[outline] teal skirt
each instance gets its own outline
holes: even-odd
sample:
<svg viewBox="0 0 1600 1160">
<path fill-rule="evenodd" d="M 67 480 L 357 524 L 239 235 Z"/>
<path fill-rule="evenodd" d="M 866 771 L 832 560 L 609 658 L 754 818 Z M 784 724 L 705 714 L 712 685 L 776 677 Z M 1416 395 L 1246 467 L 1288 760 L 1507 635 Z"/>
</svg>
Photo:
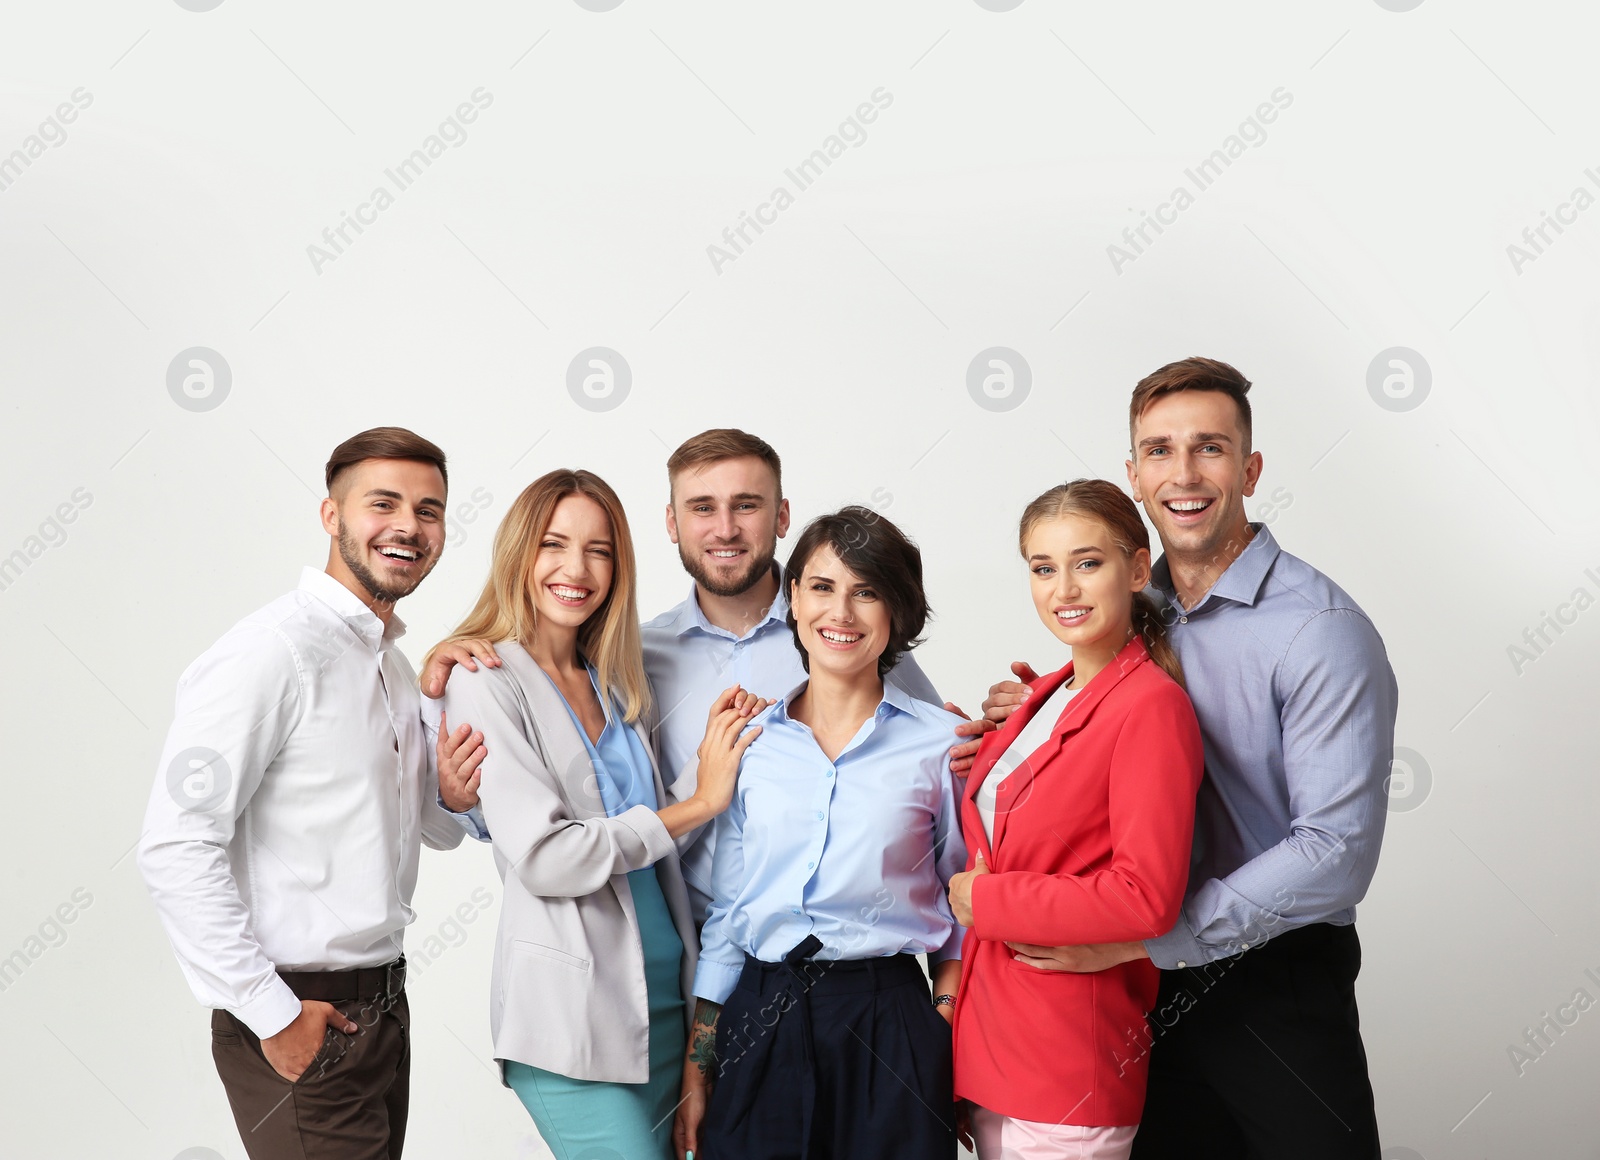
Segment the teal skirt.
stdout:
<svg viewBox="0 0 1600 1160">
<path fill-rule="evenodd" d="M 628 877 L 641 933 L 649 1009 L 649 1082 L 632 1084 L 578 1080 L 511 1060 L 504 1061 L 505 1080 L 527 1109 L 556 1160 L 648 1160 L 653 1156 L 671 1158 L 673 1117 L 679 1097 L 686 1044 L 681 978 L 683 947 L 653 867 L 630 872 Z"/>
</svg>

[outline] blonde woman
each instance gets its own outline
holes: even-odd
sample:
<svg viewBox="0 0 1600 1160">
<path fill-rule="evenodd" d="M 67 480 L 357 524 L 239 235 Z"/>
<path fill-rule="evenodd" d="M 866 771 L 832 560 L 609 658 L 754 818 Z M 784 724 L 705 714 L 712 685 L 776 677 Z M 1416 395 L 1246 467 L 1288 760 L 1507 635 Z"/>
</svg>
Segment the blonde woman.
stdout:
<svg viewBox="0 0 1600 1160">
<path fill-rule="evenodd" d="M 491 574 L 475 607 L 445 643 L 484 638 L 494 643 L 501 665 L 455 672 L 441 703 L 445 718 L 468 722 L 484 737 L 479 796 L 505 890 L 491 986 L 491 1029 L 504 1083 L 515 1091 L 558 1160 L 601 1154 L 668 1157 L 698 945 L 674 845 L 728 808 L 742 752 L 760 729 L 738 736 L 751 715 L 768 704 L 733 687 L 712 705 L 693 796 L 673 803 L 664 791 L 646 726 L 651 699 L 642 664 L 635 595 L 637 570 L 627 520 L 614 490 L 589 471 L 557 470 L 534 481 L 516 498 L 495 536 Z"/>
</svg>

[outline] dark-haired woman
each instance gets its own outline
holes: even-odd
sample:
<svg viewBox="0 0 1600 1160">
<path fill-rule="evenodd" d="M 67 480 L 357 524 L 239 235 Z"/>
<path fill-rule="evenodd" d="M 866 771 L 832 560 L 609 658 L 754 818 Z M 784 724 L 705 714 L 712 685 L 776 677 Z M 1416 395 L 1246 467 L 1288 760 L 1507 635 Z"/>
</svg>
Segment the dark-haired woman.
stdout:
<svg viewBox="0 0 1600 1160">
<path fill-rule="evenodd" d="M 1167 933 L 1179 914 L 1187 877 L 1195 800 L 1204 760 L 1198 724 L 1156 608 L 1142 593 L 1150 574 L 1149 537 L 1134 502 L 1109 481 L 1077 480 L 1040 495 L 1024 512 L 1018 537 L 1038 615 L 1056 638 L 1071 649 L 1071 660 L 1049 677 L 1033 682 L 1033 692 L 999 730 L 986 735 L 972 765 L 963 806 L 964 833 L 974 861 L 950 886 L 952 910 L 968 930 L 954 1030 L 955 1091 L 967 1104 L 980 1160 L 1126 1160 L 1141 1116 L 1147 1075 L 1147 1016 L 1157 995 L 1159 971 L 1145 958 L 1094 973 L 1046 971 L 1021 962 L 1011 944 L 1074 945 L 1144 940 Z"/>
<path fill-rule="evenodd" d="M 916 642 L 928 616 L 919 551 L 894 525 L 868 509 L 851 507 L 817 519 L 802 532 L 786 569 L 792 630 L 809 678 L 753 720 L 763 731 L 744 753 L 734 802 L 718 822 L 711 895 L 694 987 L 698 999 L 677 1126 L 678 1150 L 702 1160 L 760 1160 L 771 1157 L 872 1157 L 876 1160 L 938 1160 L 955 1157 L 949 1019 L 960 972 L 961 931 L 947 905 L 948 880 L 965 865 L 948 737 L 959 718 L 885 684 L 882 676 Z M 929 955 L 933 995 L 915 955 Z"/>
</svg>

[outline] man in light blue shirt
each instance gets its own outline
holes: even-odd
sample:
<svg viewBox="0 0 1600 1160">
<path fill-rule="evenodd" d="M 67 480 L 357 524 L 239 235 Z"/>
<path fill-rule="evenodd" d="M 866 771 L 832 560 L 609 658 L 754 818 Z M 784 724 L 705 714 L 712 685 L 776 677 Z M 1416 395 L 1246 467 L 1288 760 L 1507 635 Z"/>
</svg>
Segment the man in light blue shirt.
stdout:
<svg viewBox="0 0 1600 1160">
<path fill-rule="evenodd" d="M 1161 991 L 1147 1027 L 1129 1028 L 1125 1053 L 1130 1062 L 1150 1055 L 1150 1076 L 1145 1115 L 1133 1144 L 1134 1160 L 1205 1156 L 1306 1160 L 1377 1160 L 1380 1146 L 1354 991 L 1361 958 L 1354 911 L 1374 876 L 1384 829 L 1398 690 L 1379 633 L 1361 608 L 1327 576 L 1281 549 L 1265 525 L 1247 522 L 1243 505 L 1261 476 L 1262 455 L 1252 450 L 1248 380 L 1226 363 L 1194 357 L 1159 369 L 1136 386 L 1129 412 L 1133 446 L 1128 479 L 1164 544 L 1150 586 L 1184 673 L 1203 736 L 1207 771 L 1197 799 L 1191 874 L 1177 927 L 1136 943 L 1054 948 L 1013 946 L 1022 964 L 1090 972 L 1143 956 L 1162 968 Z M 993 689 L 985 714 L 1003 721 L 1027 687 L 1005 682 Z M 1035 674 L 1020 663 L 1012 668 L 1026 682 Z"/>
<path fill-rule="evenodd" d="M 644 663 L 655 700 L 651 727 L 664 782 L 677 798 L 693 793 L 697 748 L 704 734 L 706 713 L 720 691 L 734 684 L 767 699 L 780 697 L 806 677 L 786 619 L 789 604 L 775 550 L 790 527 L 789 501 L 782 495 L 780 458 L 764 440 L 735 429 L 712 429 L 687 440 L 668 458 L 670 501 L 665 512 L 668 533 L 694 583 L 685 601 L 641 626 Z M 453 742 L 462 748 L 440 762 L 441 799 L 477 839 L 488 840 L 476 807 L 476 768 L 483 754 L 466 746 L 469 723 L 456 723 Z M 696 924 L 706 920 L 715 836 L 708 825 L 680 853 Z M 937 692 L 909 652 L 888 672 L 885 681 L 917 699 L 939 705 Z M 952 737 L 952 770 L 958 774 L 968 769 L 982 723 L 963 723 Z M 446 658 L 425 672 L 422 686 L 432 696 L 441 694 L 450 661 Z"/>
</svg>

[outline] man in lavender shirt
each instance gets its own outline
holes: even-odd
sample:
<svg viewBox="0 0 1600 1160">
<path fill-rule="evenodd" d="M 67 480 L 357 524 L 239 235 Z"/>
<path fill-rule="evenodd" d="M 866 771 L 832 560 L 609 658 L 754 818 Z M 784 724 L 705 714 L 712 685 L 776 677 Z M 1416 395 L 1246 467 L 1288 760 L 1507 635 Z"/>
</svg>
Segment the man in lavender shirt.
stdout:
<svg viewBox="0 0 1600 1160">
<path fill-rule="evenodd" d="M 1243 505 L 1261 477 L 1262 457 L 1251 448 L 1250 384 L 1233 366 L 1195 357 L 1160 368 L 1136 385 L 1131 405 L 1129 483 L 1161 537 L 1164 551 L 1148 591 L 1162 608 L 1203 733 L 1207 774 L 1198 795 L 1191 876 L 1177 927 L 1132 944 L 1047 948 L 1012 944 L 1020 962 L 1042 969 L 1094 971 L 1141 956 L 1162 968 L 1161 991 L 1147 1026 L 1128 1028 L 1122 1055 L 1131 1060 L 1150 1053 L 1148 1104 L 1132 1149 L 1135 1160 L 1207 1157 L 1378 1160 L 1378 1132 L 1353 986 L 1361 963 L 1354 911 L 1375 873 L 1385 820 L 1398 691 L 1380 636 L 1367 615 L 1332 580 L 1280 548 L 1266 526 L 1247 522 Z M 1018 662 L 1015 681 L 994 685 L 984 713 L 1001 722 L 1025 696 L 1034 671 Z"/>
</svg>

